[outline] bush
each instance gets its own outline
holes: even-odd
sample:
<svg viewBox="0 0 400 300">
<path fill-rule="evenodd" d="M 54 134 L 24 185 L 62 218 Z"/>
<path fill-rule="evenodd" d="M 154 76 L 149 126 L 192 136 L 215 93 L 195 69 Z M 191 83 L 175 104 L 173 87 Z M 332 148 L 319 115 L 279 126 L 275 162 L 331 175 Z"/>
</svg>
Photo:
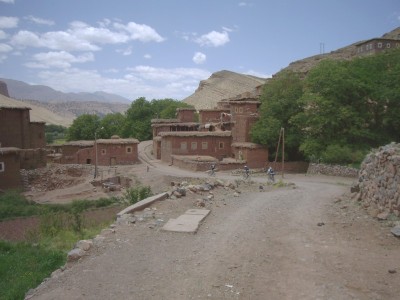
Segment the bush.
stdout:
<svg viewBox="0 0 400 300">
<path fill-rule="evenodd" d="M 137 203 L 137 202 L 146 198 L 152 195 L 151 190 L 152 189 L 148 186 L 144 187 L 140 186 L 137 187 L 128 189 L 124 194 L 124 198 L 128 203 L 133 204 Z"/>
<path fill-rule="evenodd" d="M 345 165 L 352 164 L 356 164 L 362 161 L 365 155 L 364 151 L 360 150 L 354 150 L 347 146 L 333 145 L 329 145 L 323 153 L 322 151 L 322 160 L 324 163 Z"/>
</svg>

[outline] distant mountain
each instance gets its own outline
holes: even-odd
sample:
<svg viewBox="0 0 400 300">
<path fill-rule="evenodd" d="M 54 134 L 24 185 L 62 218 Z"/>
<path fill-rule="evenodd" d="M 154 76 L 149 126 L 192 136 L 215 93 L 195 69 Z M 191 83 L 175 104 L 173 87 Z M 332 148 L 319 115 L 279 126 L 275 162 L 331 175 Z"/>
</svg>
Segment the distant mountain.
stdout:
<svg viewBox="0 0 400 300">
<path fill-rule="evenodd" d="M 58 115 L 61 121 L 58 125 L 70 125 L 75 118 L 83 114 L 95 114 L 101 116 L 112 113 L 124 113 L 129 107 L 130 101 L 123 97 L 116 95 L 103 92 L 87 93 L 64 93 L 42 85 L 31 85 L 21 81 L 6 79 L 0 79 L 0 81 L 6 84 L 9 96 L 17 100 L 21 105 L 29 107 L 35 107 L 35 114 L 38 108 L 45 109 L 45 113 L 51 111 L 53 115 Z M 41 120 L 53 124 L 57 118 L 52 117 L 48 122 L 46 114 L 41 116 L 34 116 Z"/>
<path fill-rule="evenodd" d="M 46 122 L 46 124 L 50 124 L 59 125 L 66 127 L 70 126 L 72 124 L 74 117 L 62 116 L 49 110 L 44 107 L 26 103 L 18 100 L 12 99 L 1 94 L 0 95 L 0 106 L 13 107 L 27 107 L 31 108 L 30 113 L 30 121 L 39 122 Z"/>
<path fill-rule="evenodd" d="M 182 100 L 186 103 L 192 105 L 197 109 L 207 109 L 214 108 L 220 100 L 234 97 L 247 92 L 253 92 L 255 88 L 266 83 L 267 79 L 263 78 L 259 78 L 254 76 L 236 73 L 231 71 L 224 70 L 212 74 L 207 80 L 201 81 L 195 93 Z"/>
<path fill-rule="evenodd" d="M 78 102 L 84 102 L 91 101 L 111 103 L 122 103 L 129 104 L 131 101 L 128 99 L 118 95 L 103 92 L 87 93 L 86 92 L 80 93 L 65 93 L 55 90 L 50 87 L 42 85 L 31 85 L 24 82 L 10 79 L 0 78 L 0 81 L 6 82 L 10 97 L 15 99 L 22 100 L 37 100 L 43 102 L 55 103 L 75 101 Z"/>
</svg>

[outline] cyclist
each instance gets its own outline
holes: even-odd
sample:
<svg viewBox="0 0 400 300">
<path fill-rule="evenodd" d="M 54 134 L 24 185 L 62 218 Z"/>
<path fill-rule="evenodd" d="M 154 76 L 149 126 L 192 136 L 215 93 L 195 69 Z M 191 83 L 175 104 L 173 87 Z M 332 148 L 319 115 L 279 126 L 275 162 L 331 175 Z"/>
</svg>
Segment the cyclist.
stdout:
<svg viewBox="0 0 400 300">
<path fill-rule="evenodd" d="M 273 182 L 275 182 L 274 177 L 275 173 L 271 166 L 270 166 L 267 171 L 267 173 L 269 177 L 268 181 Z"/>
<path fill-rule="evenodd" d="M 244 167 L 244 177 L 245 179 L 249 178 L 250 174 L 250 170 L 248 166 L 246 164 Z"/>
<path fill-rule="evenodd" d="M 212 165 L 211 163 L 210 170 L 211 168 L 210 172 L 210 176 L 214 176 L 215 174 L 215 169 L 216 167 L 214 163 Z"/>
</svg>

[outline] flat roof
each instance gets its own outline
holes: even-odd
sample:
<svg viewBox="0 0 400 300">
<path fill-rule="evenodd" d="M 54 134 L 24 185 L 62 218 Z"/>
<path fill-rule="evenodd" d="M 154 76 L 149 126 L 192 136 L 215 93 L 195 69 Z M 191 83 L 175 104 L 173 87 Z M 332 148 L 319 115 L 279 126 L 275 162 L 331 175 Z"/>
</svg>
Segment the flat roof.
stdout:
<svg viewBox="0 0 400 300">
<path fill-rule="evenodd" d="M 0 110 L 4 109 L 15 110 L 31 110 L 31 108 L 29 107 L 23 107 L 9 106 L 1 105 L 0 108 Z"/>
<path fill-rule="evenodd" d="M 0 155 L 13 153 L 17 153 L 20 152 L 21 149 L 20 148 L 12 147 L 3 147 L 1 148 L 0 146 Z"/>
<path fill-rule="evenodd" d="M 183 137 L 187 137 L 191 136 L 196 137 L 205 137 L 210 136 L 210 137 L 214 136 L 219 137 L 230 137 L 231 135 L 231 131 L 204 131 L 206 132 L 200 131 L 177 131 L 173 132 L 161 132 L 159 135 L 162 137 L 170 136 Z"/>
</svg>

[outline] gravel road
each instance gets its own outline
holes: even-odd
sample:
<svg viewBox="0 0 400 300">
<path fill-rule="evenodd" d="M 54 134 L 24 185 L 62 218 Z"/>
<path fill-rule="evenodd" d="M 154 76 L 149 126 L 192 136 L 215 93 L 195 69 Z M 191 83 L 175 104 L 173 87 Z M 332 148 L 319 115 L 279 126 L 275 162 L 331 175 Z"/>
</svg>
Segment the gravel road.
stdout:
<svg viewBox="0 0 400 300">
<path fill-rule="evenodd" d="M 211 213 L 205 220 L 196 234 L 177 233 L 163 231 L 157 222 L 165 223 L 170 218 L 176 218 L 188 208 L 192 208 L 197 195 L 188 195 L 184 198 L 173 200 L 169 199 L 155 204 L 153 208 L 154 218 L 128 225 L 118 225 L 90 254 L 41 285 L 29 299 L 241 299 L 399 299 L 400 291 L 400 241 L 390 234 L 390 228 L 368 216 L 360 206 L 343 193 L 347 193 L 352 180 L 341 178 L 295 175 L 287 175 L 285 181 L 295 182 L 295 188 L 290 187 L 273 189 L 264 192 L 245 190 L 236 198 L 223 188 L 215 192 L 215 201 L 209 206 Z M 157 172 L 155 166 L 150 172 Z"/>
</svg>

